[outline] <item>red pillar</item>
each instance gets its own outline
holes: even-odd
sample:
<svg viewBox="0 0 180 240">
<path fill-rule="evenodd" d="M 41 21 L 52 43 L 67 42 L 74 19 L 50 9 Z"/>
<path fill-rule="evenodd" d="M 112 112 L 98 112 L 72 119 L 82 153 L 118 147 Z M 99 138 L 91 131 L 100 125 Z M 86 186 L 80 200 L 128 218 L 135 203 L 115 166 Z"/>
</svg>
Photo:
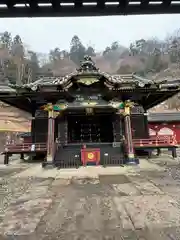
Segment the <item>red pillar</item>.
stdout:
<svg viewBox="0 0 180 240">
<path fill-rule="evenodd" d="M 53 110 L 49 110 L 48 113 L 48 128 L 47 143 L 47 161 L 53 161 L 54 157 L 54 149 L 55 143 L 54 139 L 55 121 L 54 112 Z"/>
<path fill-rule="evenodd" d="M 124 120 L 125 130 L 126 146 L 127 155 L 127 159 L 126 163 L 129 164 L 136 164 L 137 162 L 135 158 L 133 142 L 132 133 L 131 123 L 130 112 L 130 107 L 128 106 L 129 107 L 125 107 L 125 113 Z"/>
</svg>

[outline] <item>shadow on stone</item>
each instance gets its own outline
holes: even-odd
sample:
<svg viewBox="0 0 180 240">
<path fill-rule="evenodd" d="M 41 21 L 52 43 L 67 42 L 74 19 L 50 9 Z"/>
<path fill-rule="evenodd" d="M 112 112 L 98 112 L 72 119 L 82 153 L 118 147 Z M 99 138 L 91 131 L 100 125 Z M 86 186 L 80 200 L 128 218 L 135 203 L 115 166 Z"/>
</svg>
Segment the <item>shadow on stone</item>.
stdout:
<svg viewBox="0 0 180 240">
<path fill-rule="evenodd" d="M 128 177 L 124 175 L 99 175 L 99 179 L 100 183 L 105 184 L 119 184 L 130 183 L 130 181 Z"/>
</svg>

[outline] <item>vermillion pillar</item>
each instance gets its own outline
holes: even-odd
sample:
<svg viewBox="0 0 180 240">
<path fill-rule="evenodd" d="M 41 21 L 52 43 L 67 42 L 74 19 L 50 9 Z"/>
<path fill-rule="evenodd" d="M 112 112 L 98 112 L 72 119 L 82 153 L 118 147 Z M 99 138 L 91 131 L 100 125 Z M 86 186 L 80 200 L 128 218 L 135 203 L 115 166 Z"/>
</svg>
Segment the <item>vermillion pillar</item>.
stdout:
<svg viewBox="0 0 180 240">
<path fill-rule="evenodd" d="M 31 160 L 35 158 L 36 156 L 36 151 L 35 153 L 36 147 L 36 122 L 35 118 L 36 110 L 36 106 L 35 102 L 32 101 L 32 112 L 31 127 L 31 139 L 32 143 L 31 146 L 31 150 L 33 153 L 31 156 Z"/>
<path fill-rule="evenodd" d="M 32 112 L 31 126 L 31 132 L 32 144 L 35 144 L 35 111 Z"/>
<path fill-rule="evenodd" d="M 50 108 L 49 106 L 48 113 L 48 127 L 47 144 L 47 161 L 51 161 L 52 162 L 54 158 L 54 150 L 55 150 L 54 148 L 55 144 L 54 137 L 55 123 L 55 119 L 54 112 L 53 108 Z"/>
<path fill-rule="evenodd" d="M 32 112 L 31 127 L 31 137 L 32 139 L 31 140 L 33 145 L 34 145 L 36 141 L 35 136 L 35 130 L 36 132 L 35 125 L 35 119 L 36 109 L 36 105 L 33 101 L 32 104 Z"/>
<path fill-rule="evenodd" d="M 124 116 L 125 133 L 126 143 L 127 160 L 126 163 L 129 164 L 136 164 L 137 162 L 135 158 L 133 142 L 132 133 L 131 123 L 130 112 L 130 102 L 126 104 L 125 103 Z"/>
</svg>

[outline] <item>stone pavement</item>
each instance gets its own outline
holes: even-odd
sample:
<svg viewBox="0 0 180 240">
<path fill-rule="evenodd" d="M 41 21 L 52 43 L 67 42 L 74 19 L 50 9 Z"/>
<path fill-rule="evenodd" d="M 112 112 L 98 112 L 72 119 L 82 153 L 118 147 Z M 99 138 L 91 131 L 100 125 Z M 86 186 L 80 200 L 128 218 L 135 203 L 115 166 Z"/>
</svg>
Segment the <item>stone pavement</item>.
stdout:
<svg viewBox="0 0 180 240">
<path fill-rule="evenodd" d="M 4 210 L 0 211 L 0 239 L 55 240 L 55 239 L 66 240 L 118 240 L 122 239 L 131 240 L 176 240 L 180 239 L 180 180 L 172 176 L 171 171 L 161 167 L 152 161 L 142 160 L 140 166 L 136 167 L 110 167 L 106 168 L 96 167 L 90 167 L 86 168 L 61 170 L 53 169 L 42 169 L 39 164 L 35 165 L 23 166 L 24 168 L 9 175 L 1 177 L 0 183 L 1 188 L 0 195 L 1 200 L 9 199 L 5 206 L 0 203 L 0 209 L 3 205 Z M 176 168 L 173 168 L 173 175 Z M 10 166 L 11 169 L 16 167 Z"/>
<path fill-rule="evenodd" d="M 117 174 L 136 173 L 143 170 L 149 171 L 156 170 L 154 171 L 159 171 L 163 170 L 163 168 L 158 166 L 158 165 L 143 159 L 144 160 L 140 160 L 140 164 L 137 166 L 127 166 L 121 167 L 123 166 L 117 167 L 107 167 L 105 168 L 101 166 L 91 167 L 93 166 L 81 167 L 77 169 L 58 169 L 54 168 L 50 169 L 47 168 L 43 169 L 40 164 L 36 164 L 24 171 L 23 171 L 17 175 L 14 175 L 14 178 L 21 177 L 21 178 L 32 177 L 38 177 L 45 178 L 52 177 L 57 179 L 60 178 L 68 179 L 74 177 L 82 178 L 89 177 L 94 178 L 98 178 L 99 175 L 106 174 L 106 175 L 111 174 Z"/>
</svg>

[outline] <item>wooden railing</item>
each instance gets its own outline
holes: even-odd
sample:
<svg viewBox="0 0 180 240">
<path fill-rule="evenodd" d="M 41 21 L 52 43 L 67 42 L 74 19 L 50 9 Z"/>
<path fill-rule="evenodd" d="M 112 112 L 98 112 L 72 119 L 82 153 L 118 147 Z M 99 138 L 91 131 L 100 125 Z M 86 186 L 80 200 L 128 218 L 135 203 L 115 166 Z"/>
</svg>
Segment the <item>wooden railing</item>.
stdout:
<svg viewBox="0 0 180 240">
<path fill-rule="evenodd" d="M 155 137 L 151 137 L 148 139 L 133 139 L 134 148 L 135 147 L 154 147 L 175 146 L 177 145 L 176 136 L 153 136 Z M 47 151 L 47 148 L 46 143 L 37 143 L 33 145 L 32 143 L 24 143 L 20 144 L 9 144 L 5 145 L 5 150 L 4 152 L 18 153 L 29 152 L 43 152 Z"/>
<path fill-rule="evenodd" d="M 134 147 L 157 147 L 155 146 L 159 147 L 170 146 L 175 146 L 177 145 L 176 136 L 167 136 L 163 135 L 165 136 L 153 136 L 148 139 L 134 139 L 133 141 Z"/>
<path fill-rule="evenodd" d="M 47 151 L 46 143 L 38 143 L 34 144 L 34 147 L 32 143 L 24 143 L 22 144 L 9 144 L 5 145 L 5 152 L 21 152 L 19 153 L 24 152 L 37 152 L 41 151 L 39 152 Z"/>
</svg>

